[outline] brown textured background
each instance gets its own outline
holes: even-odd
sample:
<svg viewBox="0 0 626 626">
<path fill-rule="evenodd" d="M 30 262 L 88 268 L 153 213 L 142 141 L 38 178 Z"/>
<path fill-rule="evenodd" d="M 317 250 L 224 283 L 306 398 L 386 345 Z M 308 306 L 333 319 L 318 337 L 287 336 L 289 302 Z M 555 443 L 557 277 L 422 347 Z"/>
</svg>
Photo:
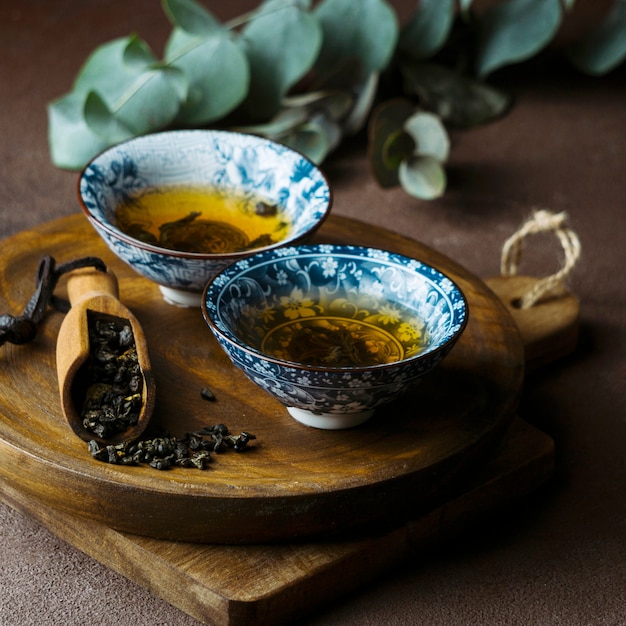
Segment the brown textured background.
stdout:
<svg viewBox="0 0 626 626">
<path fill-rule="evenodd" d="M 582 241 L 583 255 L 569 286 L 581 301 L 582 328 L 579 349 L 571 357 L 529 376 L 519 414 L 556 439 L 558 468 L 553 482 L 522 505 L 474 530 L 428 559 L 412 563 L 310 618 L 308 626 L 404 624 L 550 624 L 619 626 L 626 623 L 626 419 L 625 402 L 626 218 L 626 68 L 600 79 L 583 77 L 552 58 L 547 57 L 497 74 L 497 81 L 516 95 L 516 105 L 508 116 L 487 126 L 453 135 L 448 191 L 443 199 L 430 203 L 415 201 L 399 190 L 382 191 L 369 174 L 361 140 L 350 141 L 323 165 L 335 190 L 334 211 L 398 231 L 435 247 L 483 278 L 498 274 L 501 246 L 536 206 L 567 212 Z M 45 104 L 68 91 L 80 66 L 97 44 L 137 31 L 159 55 L 170 28 L 158 0 L 0 0 L 0 239 L 53 218 L 77 213 L 76 174 L 55 169 L 49 160 Z M 29 518 L 0 505 L 0 622 L 3 626 L 113 624 L 124 626 L 156 624 L 191 626 L 196 621 L 65 544 Z M 528 244 L 523 271 L 534 276 L 554 272 L 560 262 L 556 240 L 540 237 Z M 205 2 L 220 17 L 237 16 L 256 1 Z M 403 13 L 413 2 L 391 2 Z"/>
</svg>

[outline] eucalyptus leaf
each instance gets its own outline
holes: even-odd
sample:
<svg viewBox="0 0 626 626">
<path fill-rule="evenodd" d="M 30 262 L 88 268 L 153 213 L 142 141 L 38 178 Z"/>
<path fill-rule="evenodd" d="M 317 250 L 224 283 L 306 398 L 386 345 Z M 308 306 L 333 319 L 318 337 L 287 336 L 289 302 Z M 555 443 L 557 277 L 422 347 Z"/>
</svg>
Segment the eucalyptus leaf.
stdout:
<svg viewBox="0 0 626 626">
<path fill-rule="evenodd" d="M 311 83 L 311 89 L 340 92 L 345 94 L 349 92 L 352 102 L 348 116 L 342 122 L 342 130 L 344 135 L 350 135 L 359 132 L 366 123 L 378 92 L 379 78 L 379 72 L 373 72 L 364 78 L 362 61 L 357 58 L 339 60 L 333 68 L 322 75 L 317 75 Z"/>
<path fill-rule="evenodd" d="M 110 105 L 126 91 L 138 77 L 151 67 L 157 61 L 146 43 L 135 35 L 117 39 L 99 46 L 88 58 L 80 70 L 71 91 L 85 95 L 91 91 L 98 91 L 106 101 Z"/>
<path fill-rule="evenodd" d="M 320 164 L 326 158 L 330 151 L 336 148 L 341 138 L 341 130 L 337 124 L 322 115 L 320 115 L 301 125 L 289 133 L 275 138 L 280 142 L 298 151 L 307 157 L 316 164 Z"/>
<path fill-rule="evenodd" d="M 431 113 L 419 111 L 415 113 L 405 121 L 403 128 L 413 139 L 416 145 L 416 149 L 415 154 L 430 156 L 441 162 L 445 162 L 449 156 L 450 143 L 448 135 L 442 123 L 438 117 Z"/>
<path fill-rule="evenodd" d="M 83 66 L 74 85 L 73 92 L 86 97 L 91 92 L 97 92 L 107 108 L 123 127 L 137 134 L 141 134 L 167 125 L 174 119 L 187 92 L 187 82 L 181 70 L 164 66 L 158 63 L 145 42 L 134 35 L 118 39 L 98 47 Z M 116 141 L 119 133 L 115 124 L 95 123 L 100 133 L 108 126 L 111 133 L 109 143 Z M 92 123 L 101 116 L 102 109 L 99 102 L 90 111 L 99 111 L 91 119 Z"/>
<path fill-rule="evenodd" d="M 309 119 L 309 111 L 305 106 L 282 108 L 275 116 L 266 123 L 251 125 L 234 127 L 233 130 L 270 137 L 277 137 L 293 131 Z"/>
<path fill-rule="evenodd" d="M 83 113 L 85 122 L 91 131 L 102 138 L 108 146 L 125 140 L 131 138 L 134 134 L 133 130 L 129 129 L 123 122 L 119 120 L 109 108 L 103 98 L 97 92 L 93 91 L 88 93 L 84 104 Z"/>
<path fill-rule="evenodd" d="M 399 47 L 409 58 L 418 60 L 430 57 L 440 50 L 449 36 L 456 10 L 456 0 L 421 0 L 417 8 L 400 32 Z"/>
<path fill-rule="evenodd" d="M 51 159 L 55 166 L 63 169 L 74 170 L 81 169 L 92 157 L 108 147 L 108 143 L 87 126 L 83 114 L 86 95 L 78 93 L 71 93 L 50 103 L 47 108 L 48 122 L 48 140 Z"/>
<path fill-rule="evenodd" d="M 402 160 L 411 157 L 416 149 L 416 144 L 412 137 L 404 130 L 405 121 L 416 111 L 413 103 L 405 99 L 397 98 L 379 104 L 372 113 L 368 127 L 368 159 L 373 174 L 380 186 L 386 189 L 399 185 L 398 169 Z"/>
<path fill-rule="evenodd" d="M 249 80 L 249 70 L 248 61 L 240 46 L 233 41 L 230 33 L 221 27 L 208 34 L 201 36 L 191 34 L 179 28 L 175 28 L 167 41 L 164 54 L 166 62 L 184 72 L 189 81 L 188 95 L 182 104 L 176 119 L 182 125 L 207 124 L 223 117 L 237 107 L 245 98 L 248 92 Z"/>
<path fill-rule="evenodd" d="M 211 35 L 222 30 L 222 26 L 206 8 L 193 0 L 162 0 L 163 9 L 174 26 L 190 34 L 201 36 Z"/>
<path fill-rule="evenodd" d="M 428 155 L 414 155 L 400 163 L 398 174 L 400 183 L 405 191 L 414 197 L 425 200 L 431 200 L 440 197 L 444 192 L 447 184 L 445 171 L 438 160 Z"/>
<path fill-rule="evenodd" d="M 181 103 L 187 92 L 187 79 L 181 71 L 173 67 L 161 66 L 150 70 L 139 76 L 125 93 L 117 100 L 113 104 L 107 103 L 119 121 L 139 135 L 162 128 L 170 124 L 175 118 L 180 108 Z"/>
<path fill-rule="evenodd" d="M 329 71 L 339 62 L 345 59 L 357 58 L 362 61 L 364 78 L 373 72 L 383 70 L 392 58 L 398 38 L 398 22 L 394 11 L 385 0 L 362 0 L 358 2 L 351 0 L 323 0 L 314 10 L 323 30 L 323 45 L 315 68 L 322 73 Z"/>
<path fill-rule="evenodd" d="M 253 119 L 267 119 L 279 110 L 281 100 L 288 90 L 310 70 L 319 52 L 322 42 L 322 33 L 319 23 L 311 13 L 292 3 L 286 3 L 282 0 L 268 0 L 262 4 L 255 16 L 242 30 L 241 41 L 250 64 L 250 83 L 248 95 L 242 106 L 243 111 Z"/>
<path fill-rule="evenodd" d="M 363 128 L 367 121 L 367 119 L 376 99 L 379 82 L 379 72 L 373 72 L 360 84 L 355 87 L 356 96 L 356 100 L 352 109 L 348 117 L 342 124 L 344 133 L 348 135 L 357 133 Z"/>
<path fill-rule="evenodd" d="M 610 12 L 601 25 L 583 39 L 570 47 L 567 51 L 567 55 L 576 68 L 588 74 L 598 76 L 608 73 L 626 59 L 626 0 L 617 0 Z"/>
<path fill-rule="evenodd" d="M 321 133 L 323 133 L 326 138 L 328 146 L 326 154 L 321 155 L 315 161 L 318 165 L 325 159 L 328 154 L 334 150 L 340 145 L 343 135 L 343 131 L 341 126 L 338 122 L 322 112 L 312 118 L 309 124 Z"/>
<path fill-rule="evenodd" d="M 512 100 L 510 95 L 482 81 L 458 73 L 442 65 L 425 62 L 404 62 L 401 67 L 406 92 L 416 95 L 422 107 L 436 114 L 447 123 L 456 127 L 467 128 L 486 123 L 502 115 L 509 109 Z"/>
<path fill-rule="evenodd" d="M 331 91 L 326 91 L 306 92 L 285 97 L 283 100 L 283 106 L 288 107 L 303 108 L 309 111 L 321 111 L 330 119 L 337 121 L 343 119 L 350 111 L 354 103 L 354 97 L 347 91 L 343 90 L 335 90 Z"/>
<path fill-rule="evenodd" d="M 541 50 L 553 37 L 560 26 L 562 15 L 561 0 L 508 0 L 487 9 L 478 22 L 478 45 L 476 67 L 478 75 L 483 77 L 501 67 L 527 59 Z"/>
</svg>

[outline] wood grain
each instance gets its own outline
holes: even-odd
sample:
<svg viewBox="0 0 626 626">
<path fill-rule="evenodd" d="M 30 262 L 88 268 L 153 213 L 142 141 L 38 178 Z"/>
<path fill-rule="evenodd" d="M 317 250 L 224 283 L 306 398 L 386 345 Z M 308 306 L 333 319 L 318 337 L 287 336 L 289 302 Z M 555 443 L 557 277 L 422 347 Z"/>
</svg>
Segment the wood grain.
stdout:
<svg viewBox="0 0 626 626">
<path fill-rule="evenodd" d="M 490 516 L 533 492 L 551 476 L 554 466 L 554 447 L 550 437 L 517 418 L 482 464 L 467 475 L 466 480 L 432 509 L 392 530 L 335 540 L 264 545 L 213 545 L 171 541 L 123 533 L 86 519 L 44 506 L 0 480 L 0 499 L 32 516 L 66 541 L 202 622 L 216 626 L 275 626 L 292 623 L 384 574 L 408 559 L 418 564 L 445 542 L 471 536 Z"/>
<path fill-rule="evenodd" d="M 162 428 L 179 435 L 220 421 L 234 431 L 247 430 L 257 435 L 256 445 L 246 453 L 216 455 L 210 470 L 177 469 L 162 473 L 146 467 L 121 467 L 102 464 L 91 459 L 85 444 L 68 427 L 61 410 L 55 370 L 55 345 L 63 315 L 50 310 L 34 342 L 25 346 L 4 346 L 0 354 L 0 479 L 26 497 L 32 497 L 46 507 L 121 531 L 159 538 L 212 543 L 263 543 L 324 536 L 353 529 L 397 526 L 432 508 L 447 490 L 452 489 L 471 468 L 475 468 L 513 419 L 523 381 L 523 347 L 517 328 L 500 300 L 479 280 L 450 259 L 402 236 L 332 215 L 314 238 L 318 242 L 342 242 L 382 247 L 430 262 L 458 282 L 470 303 L 470 320 L 465 332 L 443 365 L 429 376 L 413 394 L 378 411 L 370 423 L 348 431 L 316 431 L 294 421 L 278 403 L 258 389 L 230 364 L 207 328 L 199 310 L 178 309 L 163 302 L 157 287 L 134 273 L 109 252 L 81 215 L 49 223 L 4 241 L 0 258 L 1 312 L 20 313 L 34 289 L 34 274 L 42 254 L 51 254 L 60 262 L 88 255 L 100 256 L 119 278 L 120 298 L 141 322 L 148 344 L 158 393 L 149 432 Z M 212 404 L 200 398 L 201 387 L 210 387 L 218 399 Z"/>
<path fill-rule="evenodd" d="M 526 276 L 500 276 L 487 279 L 485 282 L 506 306 L 519 330 L 524 346 L 524 358 L 527 369 L 534 369 L 572 352 L 578 343 L 580 307 L 578 300 L 564 288 L 559 292 L 539 301 L 531 307 L 524 309 L 520 308 L 518 303 L 522 296 L 533 288 L 539 279 Z"/>
</svg>

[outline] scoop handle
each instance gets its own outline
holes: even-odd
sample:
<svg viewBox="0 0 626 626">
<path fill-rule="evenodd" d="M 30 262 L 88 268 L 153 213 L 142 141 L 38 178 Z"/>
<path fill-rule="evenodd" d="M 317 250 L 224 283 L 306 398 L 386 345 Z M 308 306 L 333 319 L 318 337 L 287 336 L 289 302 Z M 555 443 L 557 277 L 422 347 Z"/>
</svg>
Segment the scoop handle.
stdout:
<svg viewBox="0 0 626 626">
<path fill-rule="evenodd" d="M 119 300 L 119 288 L 116 276 L 110 272 L 105 272 L 92 268 L 83 268 L 72 272 L 69 276 L 67 282 L 67 289 L 69 301 L 72 306 L 76 306 L 79 302 L 96 296 L 107 295 Z"/>
</svg>

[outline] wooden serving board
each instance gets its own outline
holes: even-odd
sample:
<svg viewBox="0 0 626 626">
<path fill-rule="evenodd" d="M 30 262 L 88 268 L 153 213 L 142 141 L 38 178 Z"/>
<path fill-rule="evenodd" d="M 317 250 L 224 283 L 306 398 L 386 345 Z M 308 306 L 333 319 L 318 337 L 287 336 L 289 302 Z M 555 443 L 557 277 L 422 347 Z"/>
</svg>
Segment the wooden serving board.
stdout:
<svg viewBox="0 0 626 626">
<path fill-rule="evenodd" d="M 156 286 L 141 278 L 112 255 L 80 214 L 49 223 L 3 241 L 0 257 L 0 312 L 19 314 L 34 290 L 36 269 L 43 254 L 51 254 L 59 263 L 89 255 L 100 256 L 119 278 L 121 299 L 140 320 L 147 339 L 158 391 L 152 425 L 178 435 L 223 421 L 234 433 L 245 429 L 258 436 L 254 446 L 244 454 L 228 453 L 216 456 L 209 471 L 182 468 L 161 473 L 148 467 L 119 467 L 96 462 L 62 417 L 55 368 L 55 343 L 63 315 L 50 310 L 34 342 L 23 346 L 5 345 L 0 351 L 0 481 L 42 510 L 51 509 L 56 515 L 106 527 L 113 532 L 132 533 L 152 538 L 217 544 L 286 542 L 359 530 L 398 528 L 440 505 L 484 459 L 513 420 L 523 381 L 524 353 L 518 329 L 502 303 L 483 282 L 452 261 L 425 246 L 396 234 L 332 215 L 315 236 L 315 242 L 341 242 L 380 247 L 416 257 L 441 269 L 459 283 L 469 301 L 470 319 L 466 331 L 442 366 L 426 378 L 414 393 L 382 409 L 365 425 L 345 431 L 318 431 L 295 422 L 282 407 L 234 369 L 204 323 L 199 309 L 180 309 L 164 303 Z M 218 398 L 213 404 L 202 399 L 199 390 L 207 385 Z"/>
<path fill-rule="evenodd" d="M 486 518 L 531 493 L 551 476 L 554 462 L 553 442 L 548 436 L 517 418 L 497 445 L 454 492 L 448 493 L 439 505 L 395 529 L 347 539 L 265 545 L 216 545 L 169 541 L 119 532 L 101 524 L 45 506 L 0 479 L 0 500 L 31 515 L 67 542 L 203 623 L 218 626 L 278 626 L 289 623 L 297 624 L 299 619 L 323 608 L 330 602 L 381 576 L 406 560 L 418 563 L 444 543 L 475 532 L 483 526 Z"/>
</svg>

